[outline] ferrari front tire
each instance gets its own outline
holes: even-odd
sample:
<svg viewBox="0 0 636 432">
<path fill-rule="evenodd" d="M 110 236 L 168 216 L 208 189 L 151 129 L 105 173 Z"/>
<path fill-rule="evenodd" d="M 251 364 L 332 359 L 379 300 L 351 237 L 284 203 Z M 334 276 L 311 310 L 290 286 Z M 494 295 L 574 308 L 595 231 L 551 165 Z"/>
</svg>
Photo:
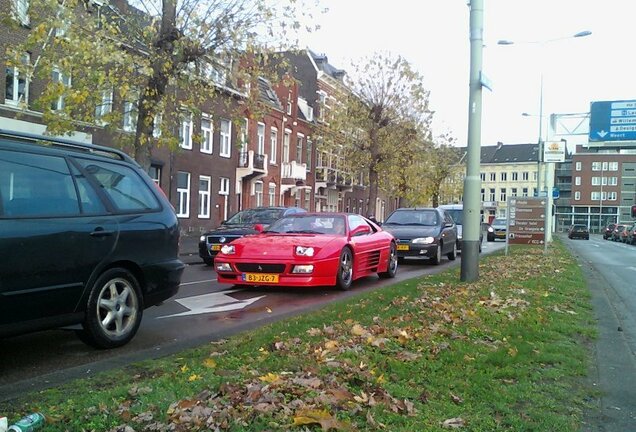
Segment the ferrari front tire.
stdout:
<svg viewBox="0 0 636 432">
<path fill-rule="evenodd" d="M 342 250 L 340 255 L 336 278 L 336 287 L 341 290 L 346 290 L 350 289 L 352 283 L 353 277 L 353 257 L 351 249 L 345 246 Z"/>
<path fill-rule="evenodd" d="M 398 260 L 396 246 L 394 243 L 391 243 L 389 253 L 389 257 L 387 267 L 387 271 L 385 272 L 378 273 L 379 278 L 393 278 L 396 276 L 398 267 Z"/>
</svg>

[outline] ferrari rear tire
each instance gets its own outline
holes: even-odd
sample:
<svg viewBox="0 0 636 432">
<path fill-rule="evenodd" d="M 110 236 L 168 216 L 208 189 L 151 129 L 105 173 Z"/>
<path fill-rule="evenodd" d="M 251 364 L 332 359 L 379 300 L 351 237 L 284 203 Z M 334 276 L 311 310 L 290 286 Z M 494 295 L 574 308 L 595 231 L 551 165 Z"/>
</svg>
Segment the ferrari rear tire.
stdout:
<svg viewBox="0 0 636 432">
<path fill-rule="evenodd" d="M 384 279 L 389 278 L 393 278 L 396 276 L 398 267 L 398 260 L 396 246 L 393 242 L 390 246 L 387 268 L 386 272 L 377 273 L 379 277 Z"/>
<path fill-rule="evenodd" d="M 431 258 L 431 260 L 432 264 L 437 265 L 438 265 L 441 263 L 442 255 L 442 245 L 440 244 L 438 244 L 436 250 L 435 256 Z"/>
<path fill-rule="evenodd" d="M 339 263 L 337 271 L 336 280 L 336 287 L 341 290 L 346 290 L 350 289 L 352 283 L 353 277 L 353 257 L 351 249 L 346 247 L 342 249 L 339 259 Z"/>
</svg>

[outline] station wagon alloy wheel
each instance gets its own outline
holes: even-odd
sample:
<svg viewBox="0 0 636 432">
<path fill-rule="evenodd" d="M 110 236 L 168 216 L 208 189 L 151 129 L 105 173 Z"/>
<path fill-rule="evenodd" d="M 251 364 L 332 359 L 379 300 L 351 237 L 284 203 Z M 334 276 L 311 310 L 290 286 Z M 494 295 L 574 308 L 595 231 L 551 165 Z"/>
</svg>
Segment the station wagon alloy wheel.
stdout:
<svg viewBox="0 0 636 432">
<path fill-rule="evenodd" d="M 131 273 L 123 269 L 114 268 L 106 271 L 96 282 L 90 296 L 83 333 L 80 335 L 84 341 L 99 348 L 110 348 L 123 345 L 133 338 L 140 324 L 143 310 L 141 297 L 138 283 Z"/>
</svg>

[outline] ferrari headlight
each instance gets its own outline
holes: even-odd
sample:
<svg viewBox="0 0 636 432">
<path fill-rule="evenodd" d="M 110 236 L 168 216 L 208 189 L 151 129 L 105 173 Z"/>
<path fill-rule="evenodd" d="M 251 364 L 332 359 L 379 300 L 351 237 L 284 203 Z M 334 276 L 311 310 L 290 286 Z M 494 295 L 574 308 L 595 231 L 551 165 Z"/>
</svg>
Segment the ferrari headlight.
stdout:
<svg viewBox="0 0 636 432">
<path fill-rule="evenodd" d="M 204 236 L 203 234 L 200 238 L 200 242 L 204 242 L 206 238 L 205 234 Z"/>
<path fill-rule="evenodd" d="M 232 271 L 232 269 L 229 263 L 218 263 L 216 266 L 216 270 L 220 272 L 227 272 Z"/>
<path fill-rule="evenodd" d="M 488 227 L 488 232 L 492 232 L 490 233 L 494 232 L 494 231 L 493 227 Z"/>
<path fill-rule="evenodd" d="M 233 245 L 223 245 L 221 249 L 221 253 L 226 255 L 235 254 L 235 246 Z"/>
<path fill-rule="evenodd" d="M 314 252 L 315 252 L 313 247 L 296 246 L 295 250 L 295 254 L 299 256 L 306 256 L 310 257 L 314 256 Z"/>
<path fill-rule="evenodd" d="M 292 273 L 308 274 L 313 272 L 314 266 L 312 265 L 295 265 L 293 268 Z"/>
<path fill-rule="evenodd" d="M 434 243 L 435 240 L 434 237 L 427 237 L 423 238 L 418 238 L 411 240 L 412 244 L 430 244 Z"/>
</svg>

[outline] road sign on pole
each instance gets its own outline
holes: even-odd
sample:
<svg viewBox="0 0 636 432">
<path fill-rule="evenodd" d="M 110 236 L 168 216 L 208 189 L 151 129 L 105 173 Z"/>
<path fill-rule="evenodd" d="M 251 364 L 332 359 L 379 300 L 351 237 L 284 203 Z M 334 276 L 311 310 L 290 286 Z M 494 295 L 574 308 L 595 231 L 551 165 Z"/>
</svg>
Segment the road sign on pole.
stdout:
<svg viewBox="0 0 636 432">
<path fill-rule="evenodd" d="M 509 244 L 545 245 L 546 241 L 546 217 L 548 213 L 546 211 L 548 199 L 540 197 L 533 198 L 529 197 L 518 198 L 514 197 L 508 200 L 508 221 L 506 235 L 506 255 Z"/>
<path fill-rule="evenodd" d="M 601 142 L 610 141 L 636 141 L 636 100 L 623 100 L 619 101 L 606 101 L 592 102 L 590 110 L 590 120 L 589 141 Z"/>
</svg>

